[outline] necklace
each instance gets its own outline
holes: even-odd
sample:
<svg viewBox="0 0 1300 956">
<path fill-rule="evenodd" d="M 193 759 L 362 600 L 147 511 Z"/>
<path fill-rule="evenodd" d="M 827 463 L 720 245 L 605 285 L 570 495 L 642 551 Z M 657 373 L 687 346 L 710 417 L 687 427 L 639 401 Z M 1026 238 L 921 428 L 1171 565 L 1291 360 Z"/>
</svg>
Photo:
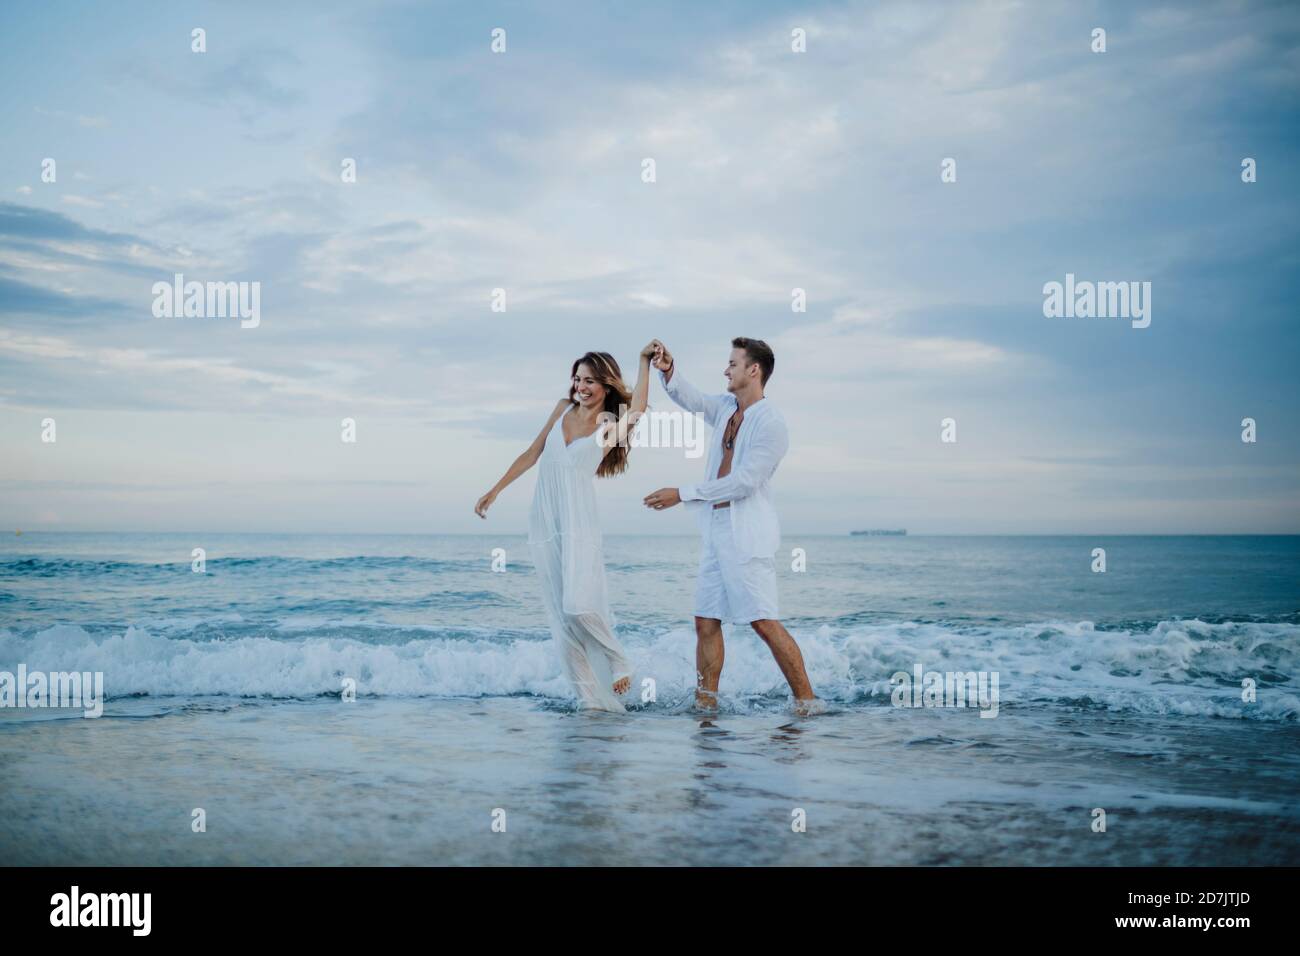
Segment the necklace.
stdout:
<svg viewBox="0 0 1300 956">
<path fill-rule="evenodd" d="M 728 425 L 724 433 L 724 447 L 729 450 L 733 449 L 735 439 L 740 425 L 744 421 L 736 422 L 736 415 L 741 414 L 739 410 L 729 418 Z"/>
</svg>

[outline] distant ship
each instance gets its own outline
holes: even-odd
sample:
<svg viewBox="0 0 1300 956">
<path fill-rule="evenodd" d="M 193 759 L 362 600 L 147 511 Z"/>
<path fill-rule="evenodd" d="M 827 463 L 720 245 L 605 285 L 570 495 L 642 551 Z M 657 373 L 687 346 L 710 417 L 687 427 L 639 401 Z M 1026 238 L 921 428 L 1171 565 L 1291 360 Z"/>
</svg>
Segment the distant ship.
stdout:
<svg viewBox="0 0 1300 956">
<path fill-rule="evenodd" d="M 907 534 L 906 529 L 870 529 L 866 530 L 859 530 L 851 531 L 851 535 L 882 536 L 904 536 Z"/>
</svg>

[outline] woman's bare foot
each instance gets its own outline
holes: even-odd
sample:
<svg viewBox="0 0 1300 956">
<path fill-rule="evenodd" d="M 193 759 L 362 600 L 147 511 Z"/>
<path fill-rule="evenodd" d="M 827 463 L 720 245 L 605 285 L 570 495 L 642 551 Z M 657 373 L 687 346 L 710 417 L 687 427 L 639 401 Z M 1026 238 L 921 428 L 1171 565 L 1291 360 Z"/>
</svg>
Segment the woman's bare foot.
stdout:
<svg viewBox="0 0 1300 956">
<path fill-rule="evenodd" d="M 613 685 L 614 694 L 621 695 L 627 692 L 630 687 L 630 676 L 623 676 L 616 680 Z"/>
</svg>

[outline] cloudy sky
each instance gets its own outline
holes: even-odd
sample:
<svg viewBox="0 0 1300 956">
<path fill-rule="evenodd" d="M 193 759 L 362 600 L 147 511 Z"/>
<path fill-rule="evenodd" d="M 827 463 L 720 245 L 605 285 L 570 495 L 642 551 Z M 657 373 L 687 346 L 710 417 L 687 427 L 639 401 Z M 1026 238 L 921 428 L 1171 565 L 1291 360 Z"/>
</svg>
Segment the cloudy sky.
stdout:
<svg viewBox="0 0 1300 956">
<path fill-rule="evenodd" d="M 343 4 L 5 4 L 0 29 L 0 527 L 36 530 L 523 532 L 532 478 L 506 491 L 484 527 L 471 506 L 533 437 L 566 387 L 571 360 L 589 348 L 614 352 L 630 375 L 638 347 L 657 335 L 675 351 L 683 375 L 717 391 L 732 335 L 765 337 L 778 355 L 769 395 L 786 413 L 793 441 L 776 486 L 786 529 L 808 533 L 900 526 L 917 533 L 1300 532 L 1300 387 L 1297 383 L 1300 13 L 1293 3 L 736 3 Z M 643 511 L 647 491 L 699 479 L 703 465 L 678 449 L 636 449 L 628 476 L 600 483 L 606 532 L 691 532 L 688 516 Z M 245 330 L 232 318 L 154 318 L 152 284 L 179 272 L 193 280 L 260 282 L 261 326 Z M 1043 283 L 1079 279 L 1152 283 L 1152 322 L 1043 317 Z M 341 418 L 357 420 L 357 443 L 340 441 Z M 957 443 L 940 442 L 941 419 L 956 419 Z M 1258 443 L 1240 441 L 1244 417 L 1258 421 Z M 941 183 L 940 162 L 956 159 L 957 182 Z M 1241 182 L 1244 157 L 1257 160 L 1258 182 Z M 42 419 L 56 419 L 57 442 L 41 442 Z M 193 28 L 206 30 L 207 53 L 191 52 Z M 807 290 L 807 312 L 791 311 L 793 288 Z M 507 312 L 489 308 L 496 287 L 507 289 Z M 491 52 L 492 29 L 506 30 L 506 52 Z M 793 29 L 806 30 L 807 52 L 791 51 Z M 1091 51 L 1095 27 L 1106 29 L 1106 53 Z M 342 182 L 343 159 L 356 160 L 357 182 Z M 656 182 L 642 182 L 642 159 L 655 159 Z M 44 159 L 55 159 L 56 181 L 42 182 Z"/>
</svg>

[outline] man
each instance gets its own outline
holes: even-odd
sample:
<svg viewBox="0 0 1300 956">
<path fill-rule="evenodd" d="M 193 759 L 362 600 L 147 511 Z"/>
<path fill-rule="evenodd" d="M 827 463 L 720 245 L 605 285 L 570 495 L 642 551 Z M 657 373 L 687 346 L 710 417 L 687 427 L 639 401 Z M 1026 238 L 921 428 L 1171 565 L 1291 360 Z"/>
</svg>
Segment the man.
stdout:
<svg viewBox="0 0 1300 956">
<path fill-rule="evenodd" d="M 686 411 L 702 414 L 715 430 L 704 483 L 657 490 L 643 500 L 647 506 L 658 511 L 683 502 L 696 513 L 703 539 L 695 606 L 697 641 L 697 707 L 715 708 L 724 655 L 722 620 L 749 624 L 766 643 L 791 688 L 799 712 L 812 712 L 815 700 L 799 647 L 778 619 L 774 555 L 779 545 L 780 531 L 769 483 L 788 447 L 786 422 L 763 393 L 774 367 L 774 353 L 763 340 L 734 338 L 726 371 L 727 394 L 704 395 L 676 372 L 672 355 L 657 339 L 654 363 L 669 396 Z"/>
</svg>

